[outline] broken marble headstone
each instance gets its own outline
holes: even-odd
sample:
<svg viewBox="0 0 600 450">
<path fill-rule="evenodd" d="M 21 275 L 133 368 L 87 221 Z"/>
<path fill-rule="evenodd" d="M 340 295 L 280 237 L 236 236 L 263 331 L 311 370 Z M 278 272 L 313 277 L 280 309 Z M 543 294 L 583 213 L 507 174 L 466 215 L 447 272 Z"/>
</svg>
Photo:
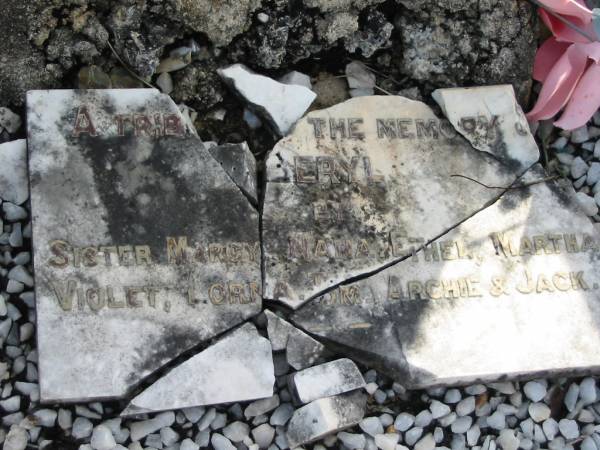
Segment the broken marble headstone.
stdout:
<svg viewBox="0 0 600 450">
<path fill-rule="evenodd" d="M 25 139 L 0 144 L 0 199 L 19 205 L 25 202 L 29 196 L 29 190 L 27 178 L 27 144 Z"/>
<path fill-rule="evenodd" d="M 248 102 L 250 107 L 264 118 L 268 120 L 276 133 L 282 136 L 288 133 L 295 123 L 305 113 L 316 97 L 315 93 L 308 88 L 302 85 L 279 82 L 265 76 L 251 72 L 248 68 L 241 64 L 235 64 L 217 71 L 225 83 L 229 85 Z"/>
<path fill-rule="evenodd" d="M 519 167 L 526 169 L 538 161 L 539 151 L 533 136 L 530 132 L 527 120 L 516 100 L 513 88 L 509 85 L 483 87 L 439 89 L 433 92 L 432 96 L 440 106 L 448 119 L 454 126 L 475 148 L 489 153 Z"/>
<path fill-rule="evenodd" d="M 356 365 L 352 360 L 345 358 L 311 367 L 289 375 L 288 384 L 291 388 L 292 394 L 297 402 L 304 404 L 320 398 L 327 397 L 355 390 L 364 387 L 365 381 L 360 371 Z"/>
<path fill-rule="evenodd" d="M 269 310 L 265 310 L 265 316 L 267 320 L 267 329 L 269 338 L 274 351 L 285 350 L 287 363 L 296 370 L 300 370 L 313 365 L 324 361 L 331 355 L 324 345 L 309 335 L 275 314 Z"/>
<path fill-rule="evenodd" d="M 600 239 L 593 225 L 573 199 L 573 193 L 563 189 L 557 181 L 548 181 L 545 173 L 536 165 L 496 202 L 476 214 L 412 256 L 367 278 L 341 286 L 298 310 L 291 319 L 308 331 L 326 338 L 338 349 L 371 366 L 380 368 L 409 388 L 471 383 L 517 377 L 572 375 L 600 367 L 600 302 Z M 462 248 L 460 255 L 450 249 Z"/>
<path fill-rule="evenodd" d="M 289 421 L 286 435 L 288 443 L 291 449 L 295 448 L 301 445 L 313 442 L 331 433 L 356 425 L 363 419 L 366 409 L 367 396 L 359 391 L 348 393 L 316 400 L 296 410 Z"/>
<path fill-rule="evenodd" d="M 125 416 L 198 406 L 253 400 L 271 396 L 275 379 L 271 346 L 268 340 L 261 336 L 254 325 L 247 323 L 224 337 L 203 351 L 173 369 L 134 398 L 121 415 Z"/>
<path fill-rule="evenodd" d="M 181 353 L 257 314 L 261 308 L 260 246 L 258 232 L 258 213 L 197 138 L 186 133 L 182 116 L 169 97 L 150 89 L 81 91 L 31 91 L 27 98 L 27 114 L 32 213 L 41 400 L 46 401 L 72 401 L 123 396 L 146 376 Z"/>
<path fill-rule="evenodd" d="M 325 110 L 312 112 L 298 122 L 291 135 L 278 142 L 267 158 L 266 186 L 263 217 L 264 281 L 264 296 L 295 308 L 350 279 L 364 277 L 411 255 L 420 247 L 451 229 L 496 199 L 502 190 L 485 187 L 464 177 L 470 177 L 492 186 L 510 186 L 524 170 L 523 164 L 515 164 L 512 146 L 519 142 L 504 139 L 505 134 L 498 131 L 499 141 L 493 148 L 504 148 L 506 152 L 494 156 L 475 148 L 445 120 L 441 120 L 423 103 L 392 96 L 372 96 L 353 99 Z M 522 124 L 516 103 L 511 108 L 492 109 L 499 117 L 486 124 L 492 128 L 520 128 Z M 464 254 L 464 249 L 455 244 L 443 250 L 456 258 Z M 486 100 L 487 91 L 481 90 L 477 94 Z"/>
<path fill-rule="evenodd" d="M 232 180 L 252 202 L 253 204 L 257 204 L 257 176 L 256 161 L 246 142 L 207 146 L 208 150 L 211 154 L 221 165 Z"/>
</svg>

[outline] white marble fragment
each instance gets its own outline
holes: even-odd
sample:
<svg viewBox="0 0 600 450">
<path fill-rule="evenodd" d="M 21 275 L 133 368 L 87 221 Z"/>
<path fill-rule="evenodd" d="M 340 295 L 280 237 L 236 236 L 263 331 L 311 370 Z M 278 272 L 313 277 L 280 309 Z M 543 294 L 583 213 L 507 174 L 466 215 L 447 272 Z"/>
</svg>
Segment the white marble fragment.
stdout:
<svg viewBox="0 0 600 450">
<path fill-rule="evenodd" d="M 362 388 L 365 383 L 360 371 L 354 362 L 348 358 L 344 358 L 330 362 L 311 367 L 295 373 L 289 376 L 288 383 L 293 389 L 293 393 L 298 400 L 304 404 L 320 398 L 327 397 Z"/>
<path fill-rule="evenodd" d="M 307 443 L 313 442 L 332 432 L 339 431 L 357 424 L 361 421 L 364 415 L 366 406 L 366 396 L 359 392 L 355 392 L 317 400 L 310 403 L 295 411 L 288 425 L 286 436 L 291 449 Z"/>
<path fill-rule="evenodd" d="M 252 400 L 272 395 L 275 378 L 270 342 L 259 335 L 254 325 L 247 323 L 236 330 L 227 334 L 216 343 L 173 369 L 134 398 L 122 414 L 122 416 L 188 407 Z"/>
<path fill-rule="evenodd" d="M 25 202 L 29 196 L 29 185 L 27 177 L 27 155 L 26 140 L 22 139 L 2 144 L 0 144 L 0 199 L 19 205 Z"/>
<path fill-rule="evenodd" d="M 539 151 L 536 143 L 529 130 L 529 126 L 524 114 L 516 100 L 512 85 L 500 85 L 469 88 L 461 88 L 439 89 L 433 92 L 432 96 L 442 109 L 445 115 L 458 131 L 470 141 L 474 147 L 491 154 L 506 161 L 512 161 L 522 168 L 527 168 L 539 160 Z"/>
<path fill-rule="evenodd" d="M 231 86 L 259 113 L 273 125 L 275 131 L 282 136 L 286 134 L 298 120 L 302 117 L 316 97 L 315 93 L 303 86 L 283 84 L 262 75 L 256 74 L 241 64 L 235 64 L 218 71 L 222 79 Z"/>
</svg>

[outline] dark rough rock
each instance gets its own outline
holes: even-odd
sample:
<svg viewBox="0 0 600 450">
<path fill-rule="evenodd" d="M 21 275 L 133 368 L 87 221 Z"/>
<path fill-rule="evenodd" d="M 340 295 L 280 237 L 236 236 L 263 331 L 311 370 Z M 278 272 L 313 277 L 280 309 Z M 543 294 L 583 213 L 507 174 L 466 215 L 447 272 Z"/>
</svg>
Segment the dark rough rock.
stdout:
<svg viewBox="0 0 600 450">
<path fill-rule="evenodd" d="M 533 7 L 527 2 L 516 0 L 459 0 L 450 2 L 435 0 L 398 0 L 405 9 L 397 13 L 396 26 L 400 34 L 401 48 L 395 61 L 402 73 L 416 80 L 433 86 L 444 87 L 490 84 L 512 83 L 522 105 L 527 100 L 531 86 L 531 69 L 536 48 L 536 21 Z"/>
<path fill-rule="evenodd" d="M 62 75 L 62 71 L 55 65 L 47 64 L 42 53 L 32 47 L 28 39 L 28 10 L 32 5 L 20 0 L 4 0 L 1 5 L 2 11 L 0 15 L 0 105 L 23 105 L 26 90 L 49 88 L 58 85 L 58 80 Z"/>
</svg>

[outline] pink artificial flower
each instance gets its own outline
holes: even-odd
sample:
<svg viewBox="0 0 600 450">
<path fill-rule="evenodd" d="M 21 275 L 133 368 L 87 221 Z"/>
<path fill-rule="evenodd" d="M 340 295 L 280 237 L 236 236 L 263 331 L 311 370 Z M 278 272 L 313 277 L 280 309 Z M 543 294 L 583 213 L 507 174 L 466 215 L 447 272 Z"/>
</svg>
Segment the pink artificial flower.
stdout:
<svg viewBox="0 0 600 450">
<path fill-rule="evenodd" d="M 551 119 L 564 107 L 564 112 L 555 125 L 564 129 L 571 130 L 584 125 L 600 107 L 600 41 L 591 42 L 584 36 L 569 27 L 540 7 L 540 15 L 554 36 L 545 41 L 538 50 L 534 63 L 533 78 L 543 84 L 537 102 L 532 111 L 527 114 L 527 118 L 531 121 Z M 585 31 L 588 35 L 595 36 L 592 11 L 587 8 L 583 0 L 540 0 L 545 6 Z"/>
</svg>

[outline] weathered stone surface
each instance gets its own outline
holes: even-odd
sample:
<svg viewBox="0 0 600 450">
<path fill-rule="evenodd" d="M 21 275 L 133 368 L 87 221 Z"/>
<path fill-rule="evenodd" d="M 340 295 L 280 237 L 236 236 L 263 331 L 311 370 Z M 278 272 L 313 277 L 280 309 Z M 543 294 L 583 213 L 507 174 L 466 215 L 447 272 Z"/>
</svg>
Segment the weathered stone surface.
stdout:
<svg viewBox="0 0 600 450">
<path fill-rule="evenodd" d="M 292 320 L 307 330 L 339 345 L 338 350 L 352 355 L 355 359 L 380 367 L 407 387 L 413 388 L 446 384 L 463 384 L 514 377 L 531 376 L 547 377 L 597 369 L 600 365 L 599 345 L 600 307 L 597 299 L 600 286 L 599 238 L 592 224 L 574 202 L 572 195 L 553 180 L 509 190 L 495 203 L 472 217 L 415 255 L 368 278 L 345 286 L 347 302 L 337 289 L 307 305 L 295 313 Z M 545 179 L 545 173 L 537 166 L 519 181 L 526 184 Z M 444 248 L 459 244 L 465 251 L 461 255 L 444 255 Z"/>
<path fill-rule="evenodd" d="M 257 179 L 256 160 L 249 148 L 246 142 L 234 144 L 225 144 L 217 146 L 211 146 L 207 148 L 211 154 L 221 165 L 232 180 L 253 203 L 257 205 Z"/>
<path fill-rule="evenodd" d="M 291 449 L 317 440 L 326 435 L 358 424 L 364 416 L 366 408 L 366 395 L 360 392 L 353 392 L 314 401 L 295 411 L 289 422 L 286 437 Z"/>
<path fill-rule="evenodd" d="M 307 403 L 320 398 L 327 397 L 362 388 L 365 384 L 362 374 L 354 362 L 348 358 L 343 358 L 327 363 L 305 369 L 289 376 L 288 385 L 292 388 L 292 392 L 295 398 L 301 403 Z"/>
<path fill-rule="evenodd" d="M 527 120 L 516 100 L 512 86 L 507 85 L 466 88 L 438 89 L 431 94 L 440 106 L 448 119 L 461 134 L 476 148 L 494 155 L 498 155 L 507 161 L 512 161 L 523 169 L 527 169 L 539 160 L 539 151 L 534 138 L 530 132 Z"/>
<path fill-rule="evenodd" d="M 512 161 L 474 149 L 447 121 L 440 121 L 426 104 L 392 96 L 373 96 L 353 99 L 325 110 L 313 112 L 298 122 L 292 134 L 279 142 L 268 156 L 263 221 L 263 243 L 265 263 L 264 296 L 294 308 L 349 279 L 366 275 L 411 255 L 416 249 L 450 229 L 497 198 L 501 190 L 490 189 L 457 175 L 468 176 L 493 186 L 509 186 L 523 170 Z M 462 249 L 455 247 L 445 250 L 453 254 L 461 253 Z"/>
<path fill-rule="evenodd" d="M 282 136 L 286 134 L 308 109 L 316 97 L 315 93 L 306 87 L 294 84 L 284 84 L 265 76 L 253 73 L 248 68 L 241 64 L 235 64 L 224 69 L 219 69 L 218 72 L 222 79 L 242 96 L 256 112 L 260 114 L 270 122 L 275 132 Z"/>
<path fill-rule="evenodd" d="M 254 325 L 248 323 L 230 333 L 208 348 L 173 369 L 134 398 L 121 415 L 123 416 L 206 405 L 245 401 L 272 396 L 275 379 L 271 347 L 268 340 L 260 336 Z"/>
<path fill-rule="evenodd" d="M 250 26 L 252 14 L 261 4 L 261 0 L 227 0 L 216 3 L 209 0 L 174 0 L 175 5 L 182 18 L 184 23 L 195 31 L 207 34 L 208 38 L 218 47 L 224 46 L 230 43 L 233 38 L 244 31 Z"/>
<path fill-rule="evenodd" d="M 24 139 L 0 144 L 0 199 L 19 205 L 25 202 L 29 196 L 29 188 L 27 176 L 27 144 L 25 139 Z"/>
<path fill-rule="evenodd" d="M 278 316 L 269 310 L 265 310 L 265 315 L 267 319 L 267 328 L 273 351 L 278 351 L 285 350 L 287 363 L 295 369 L 300 370 L 326 360 L 330 354 L 324 345 L 309 335 Z"/>
<path fill-rule="evenodd" d="M 123 396 L 144 377 L 184 351 L 260 312 L 260 252 L 257 212 L 197 138 L 186 134 L 180 113 L 170 98 L 155 91 L 133 89 L 125 91 L 31 91 L 27 100 L 31 190 L 41 399 L 45 401 L 70 401 Z"/>
</svg>

